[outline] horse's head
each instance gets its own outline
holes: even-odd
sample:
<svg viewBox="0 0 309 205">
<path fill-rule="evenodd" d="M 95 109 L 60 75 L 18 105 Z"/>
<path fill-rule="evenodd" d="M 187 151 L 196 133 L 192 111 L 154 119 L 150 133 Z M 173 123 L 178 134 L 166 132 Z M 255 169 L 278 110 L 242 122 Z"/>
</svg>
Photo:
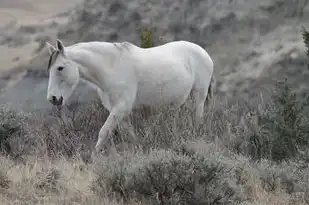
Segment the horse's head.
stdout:
<svg viewBox="0 0 309 205">
<path fill-rule="evenodd" d="M 47 94 L 47 100 L 53 104 L 59 106 L 64 105 L 72 94 L 74 90 L 78 84 L 79 80 L 79 73 L 77 65 L 73 61 L 69 59 L 67 54 L 66 49 L 61 41 L 57 39 L 57 49 L 46 41 L 46 45 L 49 51 L 50 55 L 48 66 L 49 78 Z"/>
</svg>

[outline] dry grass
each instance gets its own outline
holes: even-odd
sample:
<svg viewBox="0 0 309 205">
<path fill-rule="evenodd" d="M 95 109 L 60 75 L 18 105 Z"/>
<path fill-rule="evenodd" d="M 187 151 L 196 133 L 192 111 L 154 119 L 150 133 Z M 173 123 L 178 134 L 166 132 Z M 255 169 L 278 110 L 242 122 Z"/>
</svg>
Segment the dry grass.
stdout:
<svg viewBox="0 0 309 205">
<path fill-rule="evenodd" d="M 307 164 L 306 149 L 300 149 L 298 153 L 281 161 L 276 161 L 269 155 L 264 154 L 262 158 L 256 158 L 256 151 L 262 152 L 266 145 L 252 142 L 252 136 L 261 136 L 264 118 L 273 114 L 267 105 L 270 99 L 263 99 L 259 97 L 249 102 L 241 102 L 230 104 L 221 99 L 214 98 L 205 109 L 203 125 L 195 129 L 192 119 L 193 113 L 191 101 L 179 110 L 173 110 L 169 107 L 151 110 L 153 115 L 146 117 L 136 110 L 131 117 L 140 141 L 138 145 L 132 146 L 128 140 L 126 131 L 118 128 L 113 135 L 119 154 L 118 156 L 104 155 L 94 162 L 89 161 L 90 153 L 94 146 L 97 133 L 106 118 L 107 111 L 96 102 L 81 106 L 72 107 L 47 117 L 15 113 L 2 110 L 2 116 L 6 116 L 1 125 L 15 125 L 15 130 L 9 130 L 9 137 L 2 138 L 2 156 L 0 160 L 0 191 L 2 204 L 158 204 L 207 204 L 298 205 L 309 204 L 309 169 Z M 274 131 L 266 136 L 267 142 L 276 143 L 278 133 Z M 1 136 L 7 136 L 1 130 Z"/>
<path fill-rule="evenodd" d="M 2 204 L 6 205 L 13 204 L 112 204 L 112 202 L 107 200 L 97 198 L 90 190 L 89 186 L 94 176 L 91 170 L 91 166 L 87 166 L 78 160 L 71 160 L 69 161 L 62 159 L 55 161 L 48 159 L 28 159 L 26 164 L 16 164 L 12 161 L 5 158 L 1 158 L 1 169 L 4 170 L 7 176 L 11 181 L 10 187 L 1 190 L 1 196 Z"/>
<path fill-rule="evenodd" d="M 41 159 L 29 158 L 26 164 L 18 164 L 4 157 L 1 160 L 1 169 L 11 182 L 9 186 L 5 188 L 1 187 L 0 192 L 1 204 L 5 205 L 34 204 L 82 204 L 86 205 L 107 204 L 122 204 L 112 197 L 105 197 L 97 194 L 91 190 L 92 184 L 96 177 L 94 166 L 90 164 L 86 165 L 79 159 L 74 159 L 70 160 L 60 159 L 53 161 L 49 159 Z M 287 205 L 292 204 L 303 205 L 308 203 L 305 198 L 305 193 L 298 193 L 288 194 L 278 186 L 275 191 L 268 191 L 263 187 L 263 183 L 259 172 L 253 167 L 260 166 L 267 167 L 267 165 L 262 165 L 259 163 L 251 164 L 248 159 L 239 156 L 239 159 L 230 159 L 230 164 L 236 164 L 239 166 L 234 176 L 229 176 L 233 181 L 237 179 L 243 190 L 240 191 L 246 199 L 242 204 L 263 205 Z M 55 170 L 60 174 L 59 178 L 48 179 Z M 212 144 L 204 147 L 216 149 L 216 145 Z M 132 201 L 128 204 L 143 204 L 140 202 L 136 201 Z M 220 152 L 212 154 L 221 156 Z M 45 183 L 45 187 L 39 186 Z"/>
</svg>

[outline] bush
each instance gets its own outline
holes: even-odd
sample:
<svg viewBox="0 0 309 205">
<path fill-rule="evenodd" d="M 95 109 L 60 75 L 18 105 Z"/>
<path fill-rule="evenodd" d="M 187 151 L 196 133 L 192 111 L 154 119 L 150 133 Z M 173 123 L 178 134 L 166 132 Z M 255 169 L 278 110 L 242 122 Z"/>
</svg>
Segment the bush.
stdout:
<svg viewBox="0 0 309 205">
<path fill-rule="evenodd" d="M 306 54 L 309 58 L 309 33 L 304 27 L 303 29 L 302 36 L 304 44 L 305 44 L 306 50 Z"/>
<path fill-rule="evenodd" d="M 268 104 L 266 111 L 263 115 L 259 116 L 259 124 L 260 130 L 256 134 L 249 137 L 249 144 L 251 152 L 251 156 L 256 159 L 266 158 L 278 161 L 285 160 L 299 156 L 304 151 L 308 148 L 309 142 L 309 106 L 309 97 L 303 100 L 298 99 L 295 93 L 291 89 L 286 80 L 283 82 L 278 83 L 277 88 Z"/>
<path fill-rule="evenodd" d="M 141 30 L 140 35 L 141 47 L 144 48 L 149 48 L 154 46 L 153 37 L 153 33 L 152 29 L 148 28 L 145 28 Z"/>
<path fill-rule="evenodd" d="M 117 160 L 113 159 L 100 160 L 102 161 L 96 165 L 97 177 L 93 182 L 92 188 L 97 194 L 102 195 L 107 194 L 111 195 L 115 194 L 121 197 L 124 201 L 140 200 L 147 204 L 232 204 L 238 200 L 237 194 L 227 179 L 227 176 L 231 174 L 227 168 L 222 164 L 197 155 L 189 156 L 178 154 L 174 151 L 160 150 L 156 150 L 146 154 L 137 154 L 124 157 L 119 157 Z"/>
<path fill-rule="evenodd" d="M 0 125 L 0 153 L 16 157 L 17 154 L 16 145 L 13 145 L 12 142 L 15 138 L 23 138 L 24 130 L 27 118 L 27 116 L 23 113 L 17 113 L 11 109 L 6 105 L 2 105 L 0 108 L 0 120 L 1 118 Z"/>
<path fill-rule="evenodd" d="M 286 77 L 284 82 L 278 82 L 271 99 L 263 115 L 259 115 L 259 131 L 249 137 L 248 141 L 249 153 L 253 158 L 257 159 L 266 158 L 277 161 L 280 161 L 302 156 L 308 150 L 309 140 L 309 95 L 303 99 L 297 96 L 295 92 L 293 92 Z M 307 50 L 306 54 L 309 58 L 309 33 L 304 28 L 303 35 L 303 40 Z"/>
</svg>

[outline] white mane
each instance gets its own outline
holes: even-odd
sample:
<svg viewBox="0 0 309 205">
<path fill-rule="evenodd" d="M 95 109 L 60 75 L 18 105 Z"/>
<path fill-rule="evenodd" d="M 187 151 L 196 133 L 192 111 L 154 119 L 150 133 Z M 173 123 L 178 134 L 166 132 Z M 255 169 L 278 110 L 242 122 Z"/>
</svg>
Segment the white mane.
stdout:
<svg viewBox="0 0 309 205">
<path fill-rule="evenodd" d="M 83 49 L 99 53 L 106 54 L 121 54 L 124 52 L 128 52 L 133 47 L 135 47 L 136 46 L 128 42 L 116 42 L 110 43 L 112 42 L 91 41 L 93 42 L 82 42 L 74 44 L 65 48 L 68 50 L 79 49 Z"/>
</svg>

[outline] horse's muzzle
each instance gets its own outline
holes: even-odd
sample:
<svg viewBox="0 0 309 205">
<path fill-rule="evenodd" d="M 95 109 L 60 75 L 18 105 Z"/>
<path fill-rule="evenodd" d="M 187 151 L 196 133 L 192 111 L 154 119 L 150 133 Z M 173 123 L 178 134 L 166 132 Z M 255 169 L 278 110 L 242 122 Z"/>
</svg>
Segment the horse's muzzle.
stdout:
<svg viewBox="0 0 309 205">
<path fill-rule="evenodd" d="M 63 102 L 63 98 L 61 95 L 61 97 L 57 99 L 57 97 L 56 96 L 52 96 L 49 101 L 54 105 L 57 106 L 61 106 Z"/>
</svg>

